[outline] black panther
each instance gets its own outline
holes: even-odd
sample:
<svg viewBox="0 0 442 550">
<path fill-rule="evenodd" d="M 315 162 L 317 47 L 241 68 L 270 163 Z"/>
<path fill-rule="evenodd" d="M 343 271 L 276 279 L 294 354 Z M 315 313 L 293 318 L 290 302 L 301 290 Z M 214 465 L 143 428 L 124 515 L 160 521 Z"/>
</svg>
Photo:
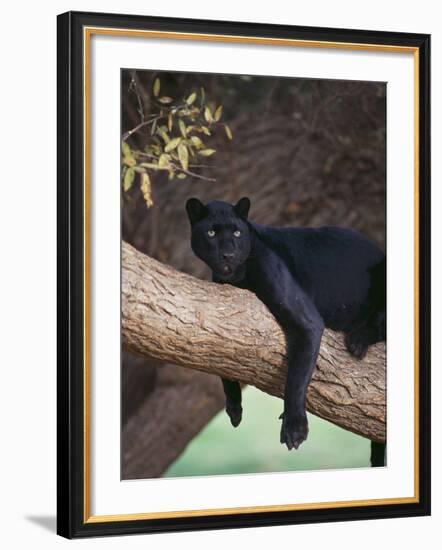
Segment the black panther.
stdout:
<svg viewBox="0 0 442 550">
<path fill-rule="evenodd" d="M 289 450 L 298 448 L 307 437 L 308 425 L 305 407 L 306 391 L 316 363 L 324 327 L 345 333 L 345 346 L 351 354 L 360 359 L 364 357 L 369 346 L 386 338 L 386 256 L 380 248 L 357 231 L 346 228 L 327 226 L 317 228 L 291 227 L 273 227 L 257 224 L 248 220 L 250 200 L 244 197 L 235 205 L 220 201 L 212 201 L 205 205 L 196 198 L 191 198 L 185 203 L 191 226 L 191 245 L 194 253 L 212 269 L 213 281 L 250 290 L 267 306 L 281 327 L 286 337 L 288 369 L 285 391 L 280 440 Z M 226 398 L 226 411 L 234 427 L 238 426 L 242 418 L 241 389 L 238 382 L 222 379 Z M 372 453 L 372 461 L 381 462 L 378 445 Z"/>
</svg>

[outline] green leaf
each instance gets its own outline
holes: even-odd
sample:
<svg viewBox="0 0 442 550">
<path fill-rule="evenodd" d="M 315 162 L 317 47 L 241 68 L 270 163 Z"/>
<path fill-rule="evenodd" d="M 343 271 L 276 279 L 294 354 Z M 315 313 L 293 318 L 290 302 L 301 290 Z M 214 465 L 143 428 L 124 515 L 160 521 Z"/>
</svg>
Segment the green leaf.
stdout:
<svg viewBox="0 0 442 550">
<path fill-rule="evenodd" d="M 171 113 L 168 116 L 168 128 L 169 132 L 172 131 L 173 123 L 173 117 Z"/>
<path fill-rule="evenodd" d="M 163 168 L 168 167 L 171 156 L 167 154 L 162 154 L 159 159 L 158 164 L 159 168 Z"/>
<path fill-rule="evenodd" d="M 223 106 L 221 104 L 216 110 L 214 116 L 215 121 L 219 121 L 222 115 Z"/>
<path fill-rule="evenodd" d="M 132 167 L 136 165 L 136 161 L 133 156 L 126 156 L 124 157 L 123 158 L 123 164 L 124 164 L 129 167 Z"/>
<path fill-rule="evenodd" d="M 188 150 L 185 144 L 184 143 L 180 143 L 178 147 L 178 153 L 179 159 L 184 170 L 188 170 Z"/>
<path fill-rule="evenodd" d="M 139 166 L 155 170 L 159 170 L 161 168 L 157 165 L 159 164 L 151 163 L 147 163 L 147 162 L 145 163 L 140 163 L 140 165 Z"/>
<path fill-rule="evenodd" d="M 179 126 L 181 133 L 184 138 L 186 138 L 187 135 L 186 130 L 186 126 L 182 119 L 179 119 Z"/>
<path fill-rule="evenodd" d="M 123 184 L 123 188 L 125 192 L 129 191 L 132 186 L 135 176 L 135 171 L 133 168 L 129 168 L 126 172 L 124 178 Z"/>
<path fill-rule="evenodd" d="M 226 134 L 229 139 L 232 140 L 233 138 L 233 137 L 230 127 L 226 124 L 224 125 Z"/>
<path fill-rule="evenodd" d="M 213 121 L 212 113 L 211 112 L 209 107 L 207 106 L 206 105 L 204 112 L 204 116 L 206 121 L 210 123 Z"/>
<path fill-rule="evenodd" d="M 122 152 L 124 156 L 127 156 L 132 154 L 130 147 L 127 143 L 128 142 L 123 141 L 122 144 Z"/>
<path fill-rule="evenodd" d="M 200 149 L 204 147 L 204 144 L 200 138 L 196 136 L 191 136 L 190 140 L 197 149 Z"/>
<path fill-rule="evenodd" d="M 212 155 L 217 151 L 213 149 L 204 149 L 199 151 L 198 150 L 198 154 L 202 156 L 207 157 Z"/>
<path fill-rule="evenodd" d="M 124 164 L 129 167 L 132 167 L 136 165 L 136 161 L 133 157 L 125 156 L 127 157 L 123 157 L 123 164 Z"/>
<path fill-rule="evenodd" d="M 164 96 L 160 98 L 159 99 L 158 101 L 163 104 L 169 104 L 173 102 L 173 98 L 172 98 L 168 96 Z"/>
<path fill-rule="evenodd" d="M 190 94 L 186 100 L 186 104 L 190 106 L 191 105 L 193 104 L 197 96 L 195 92 L 191 94 Z"/>
<path fill-rule="evenodd" d="M 135 166 L 132 168 L 136 173 L 141 174 L 145 172 L 145 168 L 144 168 L 140 166 Z"/>
<path fill-rule="evenodd" d="M 132 167 L 136 165 L 136 161 L 133 155 L 133 153 L 130 147 L 126 142 L 122 142 L 122 148 L 123 156 L 122 163 L 128 167 Z"/>
<path fill-rule="evenodd" d="M 166 131 L 162 128 L 159 128 L 157 131 L 157 132 L 163 139 L 165 143 L 166 144 L 168 144 L 170 142 L 170 138 Z"/>
<path fill-rule="evenodd" d="M 175 149 L 179 144 L 182 140 L 182 138 L 180 137 L 176 137 L 169 141 L 164 149 L 166 153 L 168 153 Z"/>
<path fill-rule="evenodd" d="M 205 126 L 202 126 L 201 128 L 204 134 L 208 135 L 209 137 L 211 134 L 211 133 L 209 129 Z"/>
<path fill-rule="evenodd" d="M 152 137 L 155 133 L 157 125 L 157 119 L 154 119 L 151 129 L 151 135 Z"/>
<path fill-rule="evenodd" d="M 151 193 L 151 182 L 148 174 L 144 172 L 141 176 L 141 178 L 140 189 L 143 195 L 143 197 L 146 203 L 147 208 L 150 208 L 153 204 Z"/>
<path fill-rule="evenodd" d="M 188 176 L 184 173 L 181 172 L 177 174 L 177 178 L 180 179 L 184 179 Z"/>
<path fill-rule="evenodd" d="M 160 90 L 160 79 L 158 78 L 156 78 L 154 82 L 153 89 L 153 93 L 155 97 L 158 97 Z"/>
</svg>

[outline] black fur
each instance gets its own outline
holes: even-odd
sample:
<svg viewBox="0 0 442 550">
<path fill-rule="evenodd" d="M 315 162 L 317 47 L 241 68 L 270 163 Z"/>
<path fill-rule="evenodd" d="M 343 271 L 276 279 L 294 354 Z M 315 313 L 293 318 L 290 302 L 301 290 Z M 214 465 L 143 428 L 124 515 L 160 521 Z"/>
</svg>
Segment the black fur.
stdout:
<svg viewBox="0 0 442 550">
<path fill-rule="evenodd" d="M 372 467 L 381 467 L 385 465 L 385 459 L 386 447 L 385 443 L 380 443 L 372 441 L 371 444 L 371 448 L 370 463 Z"/>
<path fill-rule="evenodd" d="M 354 230 L 336 227 L 306 228 L 278 228 L 255 224 L 247 219 L 250 206 L 249 198 L 243 198 L 236 205 L 214 200 L 205 205 L 195 198 L 188 200 L 186 206 L 192 230 L 191 244 L 194 253 L 212 268 L 214 282 L 226 283 L 251 290 L 269 308 L 284 331 L 287 344 L 288 372 L 285 391 L 280 441 L 290 449 L 297 448 L 307 438 L 308 426 L 305 408 L 306 391 L 316 362 L 324 327 L 345 332 L 345 342 L 349 352 L 362 359 L 371 344 L 386 339 L 385 288 L 385 255 L 375 244 Z M 223 380 L 226 397 L 226 410 L 234 427 L 242 420 L 241 389 L 237 382 Z"/>
</svg>

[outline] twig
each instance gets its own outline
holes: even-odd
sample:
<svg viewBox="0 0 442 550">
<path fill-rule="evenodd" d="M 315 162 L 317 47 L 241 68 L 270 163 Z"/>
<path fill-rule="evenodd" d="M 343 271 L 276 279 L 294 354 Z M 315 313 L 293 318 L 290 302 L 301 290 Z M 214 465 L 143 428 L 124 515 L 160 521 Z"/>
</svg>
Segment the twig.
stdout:
<svg viewBox="0 0 442 550">
<path fill-rule="evenodd" d="M 137 98 L 138 104 L 138 112 L 140 116 L 141 120 L 141 123 L 144 123 L 145 119 L 143 105 L 140 94 L 139 94 L 137 86 L 136 77 L 136 71 L 133 71 L 131 76 L 131 80 L 130 84 L 129 89 L 130 90 L 134 92 Z"/>
<path fill-rule="evenodd" d="M 175 169 L 188 175 L 196 178 L 206 180 L 204 181 L 216 182 L 216 178 L 210 178 L 193 172 L 185 169 L 181 166 L 169 161 L 169 165 Z M 143 156 L 147 158 L 156 160 L 158 158 L 157 157 L 144 152 L 138 151 L 135 153 L 140 156 Z M 168 169 L 165 166 L 164 169 Z"/>
<path fill-rule="evenodd" d="M 219 168 L 219 167 L 215 165 L 201 164 L 189 164 L 190 167 L 195 168 L 211 168 L 211 169 L 215 168 L 215 169 Z"/>
<path fill-rule="evenodd" d="M 181 167 L 174 164 L 175 163 L 169 163 L 173 166 L 178 170 L 186 174 L 196 178 L 201 179 L 206 181 L 215 182 L 217 181 L 216 178 L 211 178 L 186 170 Z"/>
<path fill-rule="evenodd" d="M 143 127 L 152 123 L 156 120 L 157 120 L 164 117 L 163 116 L 156 114 L 153 118 L 146 121 L 142 122 L 132 129 L 124 133 L 122 139 L 124 141 L 126 141 L 131 135 L 139 130 Z"/>
<path fill-rule="evenodd" d="M 163 118 L 167 118 L 169 114 L 163 115 L 156 113 L 151 119 L 144 121 L 143 121 L 132 129 L 123 134 L 122 140 L 125 141 L 134 133 L 141 129 L 143 127 Z M 175 109 L 179 109 L 185 106 L 186 105 L 177 105 L 179 106 L 174 106 L 170 107 L 170 110 Z M 144 114 L 143 117 L 144 119 Z"/>
</svg>

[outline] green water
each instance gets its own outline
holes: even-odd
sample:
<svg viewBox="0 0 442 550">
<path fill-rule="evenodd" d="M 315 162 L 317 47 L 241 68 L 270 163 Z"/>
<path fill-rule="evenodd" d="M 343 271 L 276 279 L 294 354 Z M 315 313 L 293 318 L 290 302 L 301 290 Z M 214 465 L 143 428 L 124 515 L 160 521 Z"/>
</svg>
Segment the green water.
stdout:
<svg viewBox="0 0 442 550">
<path fill-rule="evenodd" d="M 309 437 L 297 451 L 289 451 L 278 442 L 281 422 L 278 418 L 282 410 L 282 401 L 266 394 L 252 387 L 247 387 L 243 392 L 243 420 L 238 428 L 233 429 L 225 412 L 220 412 L 188 446 L 177 460 L 169 468 L 162 477 L 176 477 L 267 472 L 369 467 L 370 443 L 367 439 L 353 434 L 315 416 L 309 414 Z"/>
</svg>

